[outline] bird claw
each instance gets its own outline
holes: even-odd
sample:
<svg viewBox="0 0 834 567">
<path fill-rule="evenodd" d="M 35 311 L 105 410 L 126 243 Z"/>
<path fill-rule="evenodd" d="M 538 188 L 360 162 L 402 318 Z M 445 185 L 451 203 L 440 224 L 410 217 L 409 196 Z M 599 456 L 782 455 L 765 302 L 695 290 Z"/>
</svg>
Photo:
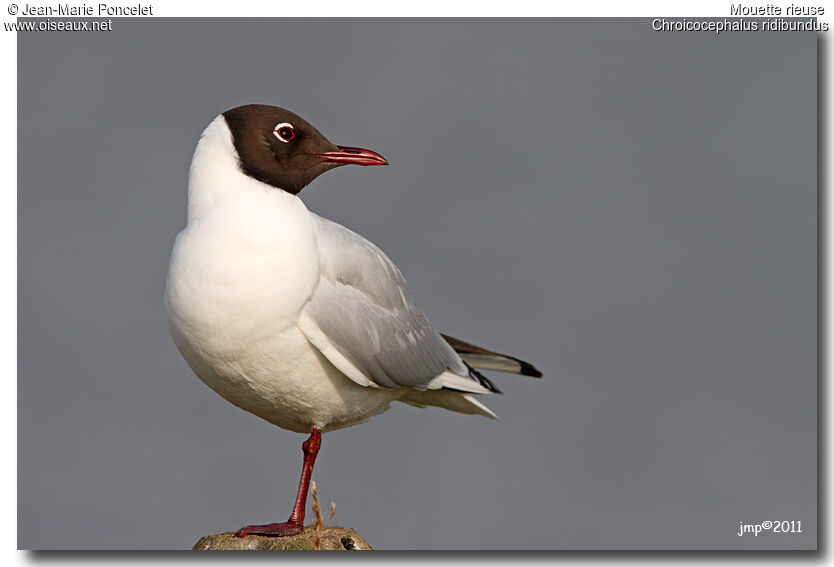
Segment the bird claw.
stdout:
<svg viewBox="0 0 834 567">
<path fill-rule="evenodd" d="M 285 522 L 281 523 L 275 523 L 264 525 L 251 525 L 243 527 L 235 533 L 235 537 L 242 537 L 248 535 L 255 535 L 273 537 L 280 537 L 297 535 L 303 532 L 303 527 L 300 523 Z"/>
</svg>

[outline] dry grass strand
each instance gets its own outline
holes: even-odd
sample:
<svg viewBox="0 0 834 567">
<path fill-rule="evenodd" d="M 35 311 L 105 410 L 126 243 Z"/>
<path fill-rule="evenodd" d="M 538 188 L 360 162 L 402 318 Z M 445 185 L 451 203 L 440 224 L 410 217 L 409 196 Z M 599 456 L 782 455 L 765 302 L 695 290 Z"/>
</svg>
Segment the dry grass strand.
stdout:
<svg viewBox="0 0 834 567">
<path fill-rule="evenodd" d="M 315 516 L 315 532 L 313 536 L 312 545 L 314 550 L 321 550 L 321 529 L 323 525 L 323 517 L 318 498 L 317 486 L 315 481 L 311 481 L 311 491 L 313 499 L 312 504 L 312 510 Z"/>
<path fill-rule="evenodd" d="M 316 482 L 311 480 L 311 485 L 310 489 L 312 496 L 312 511 L 315 517 L 314 523 L 315 531 L 312 542 L 312 546 L 314 550 L 321 550 L 321 531 L 324 526 L 324 521 L 325 521 L 319 501 Z M 327 519 L 328 523 L 333 517 L 337 509 L 336 503 L 331 501 L 329 513 Z"/>
</svg>

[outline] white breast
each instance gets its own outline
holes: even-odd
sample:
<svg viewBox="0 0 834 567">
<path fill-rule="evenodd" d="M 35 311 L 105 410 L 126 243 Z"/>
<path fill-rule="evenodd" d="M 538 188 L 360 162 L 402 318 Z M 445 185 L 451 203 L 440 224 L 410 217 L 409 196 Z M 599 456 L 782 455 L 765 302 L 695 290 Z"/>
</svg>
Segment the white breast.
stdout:
<svg viewBox="0 0 834 567">
<path fill-rule="evenodd" d="M 299 198 L 246 176 L 238 168 L 230 132 L 220 116 L 206 129 L 195 152 L 190 173 L 188 223 L 176 240 L 169 269 L 168 292 L 169 311 L 179 330 L 198 336 L 202 347 L 231 358 L 234 352 L 223 353 L 224 349 L 234 350 L 262 337 L 271 337 L 294 326 L 301 307 L 307 302 L 320 277 L 319 254 L 310 213 Z"/>
</svg>

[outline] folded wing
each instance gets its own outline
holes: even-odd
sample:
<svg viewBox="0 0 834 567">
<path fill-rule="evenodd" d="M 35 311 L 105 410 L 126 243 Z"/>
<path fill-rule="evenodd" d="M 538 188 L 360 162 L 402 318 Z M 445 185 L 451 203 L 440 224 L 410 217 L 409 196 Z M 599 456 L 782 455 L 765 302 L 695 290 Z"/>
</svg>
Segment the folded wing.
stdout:
<svg viewBox="0 0 834 567">
<path fill-rule="evenodd" d="M 311 343 L 337 368 L 357 384 L 370 387 L 399 388 L 405 387 L 420 391 L 444 389 L 475 393 L 489 393 L 497 390 L 487 379 L 467 365 L 444 338 L 433 329 L 422 312 L 415 304 L 400 271 L 375 245 L 341 225 L 314 215 L 317 237 L 322 256 L 321 279 L 312 297 L 301 313 L 299 327 Z"/>
</svg>

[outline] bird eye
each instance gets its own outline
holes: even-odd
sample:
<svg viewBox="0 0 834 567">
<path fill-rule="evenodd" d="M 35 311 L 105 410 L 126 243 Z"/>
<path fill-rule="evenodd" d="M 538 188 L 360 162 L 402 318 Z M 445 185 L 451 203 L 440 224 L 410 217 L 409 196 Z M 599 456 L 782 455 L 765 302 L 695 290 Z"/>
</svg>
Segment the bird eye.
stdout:
<svg viewBox="0 0 834 567">
<path fill-rule="evenodd" d="M 293 127 L 290 123 L 281 123 L 275 126 L 273 134 L 281 141 L 286 143 L 292 140 L 295 136 L 295 132 Z"/>
</svg>

